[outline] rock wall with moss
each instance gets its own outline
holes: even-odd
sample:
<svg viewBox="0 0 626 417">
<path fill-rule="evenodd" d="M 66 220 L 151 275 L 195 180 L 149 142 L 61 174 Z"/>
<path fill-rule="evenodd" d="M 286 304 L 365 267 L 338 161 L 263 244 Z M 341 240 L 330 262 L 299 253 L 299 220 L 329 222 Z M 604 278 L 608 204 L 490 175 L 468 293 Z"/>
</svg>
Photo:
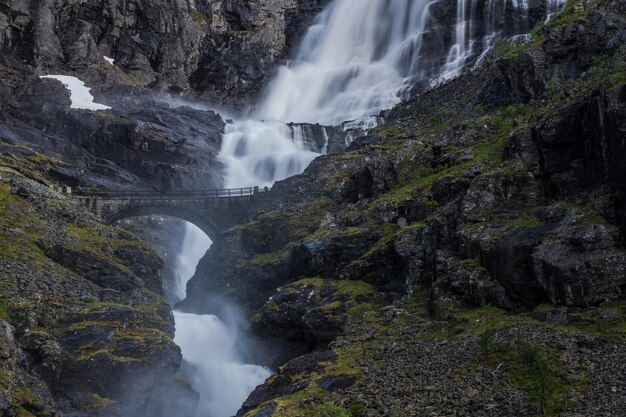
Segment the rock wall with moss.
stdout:
<svg viewBox="0 0 626 417">
<path fill-rule="evenodd" d="M 535 27 L 529 42 L 499 43 L 483 65 L 400 104 L 389 113 L 385 124 L 353 143 L 346 152 L 318 157 L 303 174 L 279 182 L 259 203 L 249 221 L 228 231 L 209 251 L 189 285 L 187 306 L 198 311 L 215 311 L 208 294 L 230 297 L 246 309 L 258 334 L 308 342 L 311 353 L 290 361 L 252 394 L 237 415 L 250 417 L 273 416 L 568 415 L 623 415 L 626 397 L 619 381 L 625 381 L 625 328 L 626 252 L 624 248 L 626 180 L 624 168 L 626 121 L 626 5 L 622 0 L 590 1 L 571 0 L 545 25 Z"/>
<path fill-rule="evenodd" d="M 151 248 L 126 231 L 102 224 L 70 196 L 57 193 L 48 187 L 53 183 L 41 166 L 55 161 L 31 151 L 37 157 L 21 160 L 21 170 L 31 169 L 33 180 L 2 163 L 0 167 L 0 331 L 0 415 L 10 417 L 97 416 L 116 417 L 173 415 L 166 408 L 174 404 L 169 397 L 196 400 L 198 395 L 176 376 L 181 360 L 180 349 L 173 343 L 174 321 L 170 309 L 163 300 L 161 285 L 161 261 Z"/>
</svg>

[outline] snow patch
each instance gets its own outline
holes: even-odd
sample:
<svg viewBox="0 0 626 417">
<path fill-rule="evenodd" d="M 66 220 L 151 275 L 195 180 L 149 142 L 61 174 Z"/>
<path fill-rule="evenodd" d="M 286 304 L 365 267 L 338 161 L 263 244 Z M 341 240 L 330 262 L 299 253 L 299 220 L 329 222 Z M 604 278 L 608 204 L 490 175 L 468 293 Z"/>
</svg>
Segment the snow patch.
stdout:
<svg viewBox="0 0 626 417">
<path fill-rule="evenodd" d="M 70 91 L 71 107 L 73 109 L 96 110 L 106 110 L 112 108 L 103 104 L 94 103 L 94 98 L 90 93 L 91 88 L 86 87 L 85 83 L 76 77 L 63 75 L 48 75 L 39 77 L 46 79 L 54 79 L 60 81 Z"/>
<path fill-rule="evenodd" d="M 108 62 L 110 65 L 114 65 L 114 61 L 115 61 L 114 59 L 109 57 L 103 56 L 104 60 Z"/>
</svg>

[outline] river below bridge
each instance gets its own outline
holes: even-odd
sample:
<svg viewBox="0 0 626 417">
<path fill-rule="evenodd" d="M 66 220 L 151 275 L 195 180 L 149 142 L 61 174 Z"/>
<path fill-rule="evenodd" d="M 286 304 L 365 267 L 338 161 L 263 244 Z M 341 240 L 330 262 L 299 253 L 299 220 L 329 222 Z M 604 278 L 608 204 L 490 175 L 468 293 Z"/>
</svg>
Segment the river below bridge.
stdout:
<svg viewBox="0 0 626 417">
<path fill-rule="evenodd" d="M 252 390 L 266 379 L 272 372 L 268 369 L 259 365 L 245 364 L 238 353 L 237 344 L 244 343 L 240 330 L 242 319 L 232 310 L 232 314 L 221 319 L 213 315 L 199 315 L 174 311 L 176 326 L 175 342 L 180 346 L 185 362 L 182 370 L 194 389 L 201 395 L 196 413 L 197 417 L 227 417 L 235 414 Z M 187 222 L 183 246 L 176 269 L 177 275 L 173 291 L 180 300 L 186 296 L 186 284 L 195 271 L 195 266 L 212 243 L 201 230 Z"/>
</svg>

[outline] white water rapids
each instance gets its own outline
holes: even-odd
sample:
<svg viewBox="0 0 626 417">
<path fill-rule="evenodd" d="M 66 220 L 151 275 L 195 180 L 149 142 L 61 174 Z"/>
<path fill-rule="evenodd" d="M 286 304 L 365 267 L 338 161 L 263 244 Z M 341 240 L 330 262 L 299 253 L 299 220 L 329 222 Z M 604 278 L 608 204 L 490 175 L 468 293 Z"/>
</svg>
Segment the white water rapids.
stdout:
<svg viewBox="0 0 626 417">
<path fill-rule="evenodd" d="M 268 368 L 244 363 L 237 353 L 236 343 L 242 343 L 239 339 L 237 317 L 231 317 L 228 325 L 213 315 L 199 315 L 174 311 L 176 326 L 175 342 L 180 346 L 186 366 L 183 367 L 183 372 L 193 388 L 201 395 L 196 413 L 196 417 L 227 417 L 235 414 L 252 390 L 266 379 L 271 373 Z M 178 260 L 175 293 L 180 299 L 184 298 L 187 281 L 192 277 L 199 260 L 210 246 L 212 241 L 197 227 L 187 223 L 182 250 Z"/>
<path fill-rule="evenodd" d="M 457 76 L 471 60 L 481 60 L 503 32 L 509 36 L 528 32 L 528 2 L 524 0 L 456 0 L 456 23 L 451 30 L 453 43 L 447 47 L 428 44 L 436 36 L 428 36 L 439 24 L 430 13 L 438 1 L 420 0 L 333 0 L 315 20 L 306 33 L 292 61 L 278 68 L 273 79 L 264 91 L 263 99 L 251 114 L 227 125 L 219 157 L 226 167 L 223 187 L 270 186 L 276 181 L 302 172 L 318 154 L 310 146 L 297 127 L 286 125 L 290 122 L 337 126 L 348 120 L 347 126 L 373 128 L 372 117 L 397 104 L 417 81 L 427 79 L 432 85 Z M 181 346 L 185 361 L 192 365 L 193 371 L 188 375 L 193 387 L 202 395 L 197 417 L 226 417 L 234 414 L 253 388 L 269 376 L 269 371 L 258 366 L 242 364 L 232 349 L 237 340 L 237 332 L 214 316 L 200 316 L 176 312 L 175 316 L 177 325 L 176 342 Z M 189 225 L 185 240 L 182 279 L 178 288 L 181 297 L 195 265 L 209 244 L 197 235 L 203 233 Z M 514 27 L 503 17 L 507 9 L 517 16 Z M 562 0 L 549 0 L 549 5 L 559 4 Z"/>
</svg>

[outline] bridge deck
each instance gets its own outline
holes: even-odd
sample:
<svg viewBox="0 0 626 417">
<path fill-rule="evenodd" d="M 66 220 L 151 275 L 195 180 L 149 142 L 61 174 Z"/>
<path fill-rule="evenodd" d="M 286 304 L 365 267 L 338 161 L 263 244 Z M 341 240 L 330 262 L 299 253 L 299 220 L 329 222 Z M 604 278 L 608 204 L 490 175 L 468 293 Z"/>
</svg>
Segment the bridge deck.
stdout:
<svg viewBox="0 0 626 417">
<path fill-rule="evenodd" d="M 248 197 L 265 191 L 256 187 L 243 187 L 245 188 L 221 189 L 193 190 L 159 191 L 94 191 L 78 190 L 74 193 L 78 198 L 85 199 L 100 198 L 113 200 L 118 199 L 122 200 L 129 199 L 177 199 L 216 198 Z"/>
</svg>

